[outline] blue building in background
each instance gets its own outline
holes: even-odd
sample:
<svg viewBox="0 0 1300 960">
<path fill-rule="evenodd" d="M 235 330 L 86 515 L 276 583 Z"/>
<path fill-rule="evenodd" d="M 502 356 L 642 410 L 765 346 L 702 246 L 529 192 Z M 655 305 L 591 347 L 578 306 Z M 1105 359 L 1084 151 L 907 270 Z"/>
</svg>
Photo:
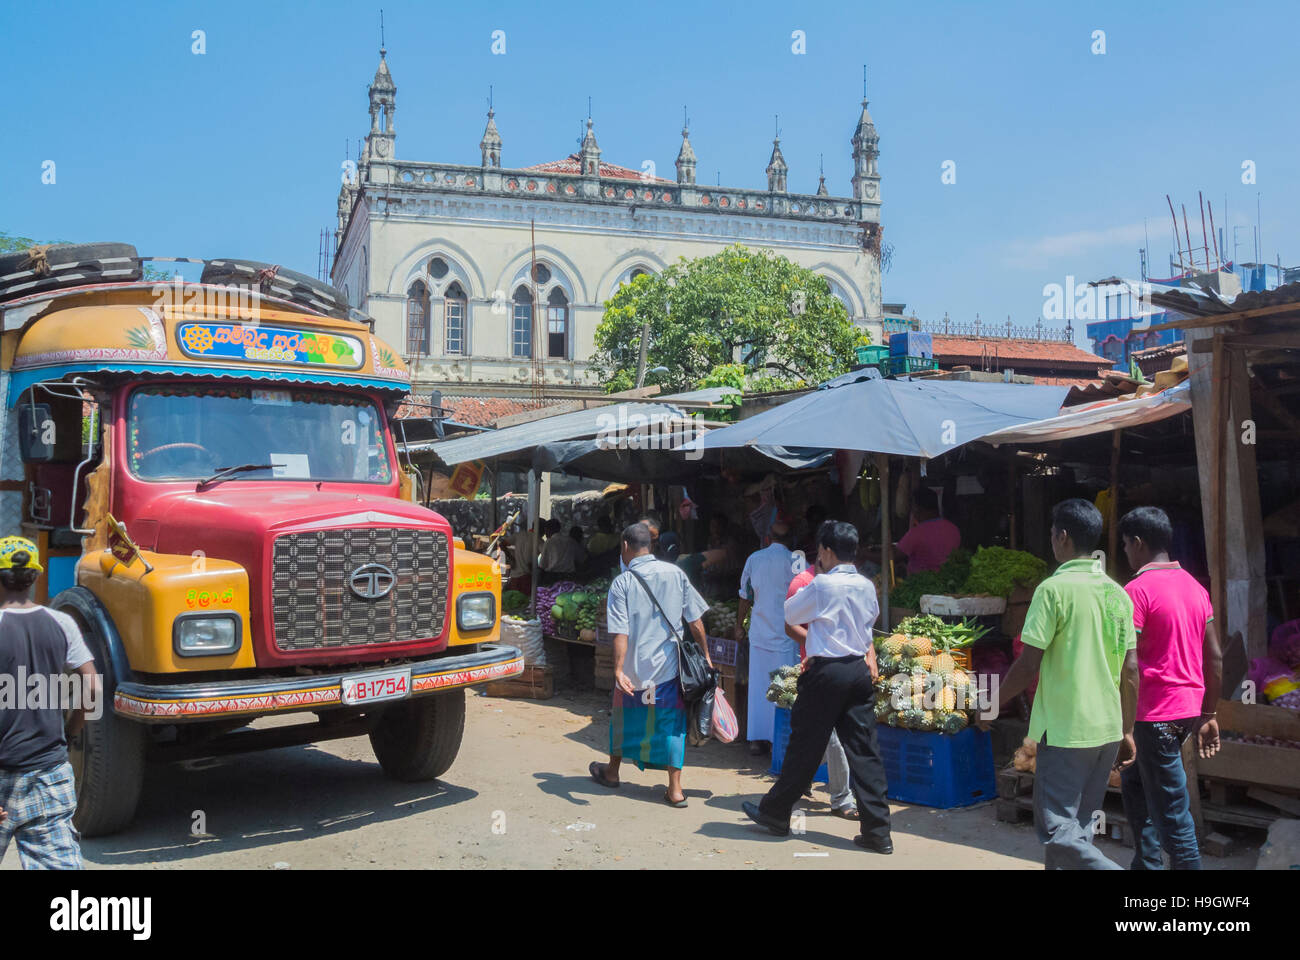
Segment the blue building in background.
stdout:
<svg viewBox="0 0 1300 960">
<path fill-rule="evenodd" d="M 1109 361 L 1114 370 L 1129 371 L 1131 354 L 1138 351 L 1183 341 L 1183 332 L 1177 329 L 1153 331 L 1148 328 L 1166 323 L 1171 317 L 1166 311 L 1142 315 L 1139 310 L 1134 293 L 1117 278 L 1107 281 L 1098 281 L 1096 285 L 1102 292 L 1098 305 L 1105 317 L 1086 324 L 1086 334 L 1092 343 L 1093 352 Z M 1242 292 L 1272 290 L 1285 283 L 1300 279 L 1300 270 L 1259 263 L 1228 263 L 1221 268 L 1221 272 L 1233 274 L 1240 283 Z M 1156 286 L 1179 287 L 1204 274 L 1188 272 L 1168 279 L 1151 279 L 1146 281 Z"/>
</svg>

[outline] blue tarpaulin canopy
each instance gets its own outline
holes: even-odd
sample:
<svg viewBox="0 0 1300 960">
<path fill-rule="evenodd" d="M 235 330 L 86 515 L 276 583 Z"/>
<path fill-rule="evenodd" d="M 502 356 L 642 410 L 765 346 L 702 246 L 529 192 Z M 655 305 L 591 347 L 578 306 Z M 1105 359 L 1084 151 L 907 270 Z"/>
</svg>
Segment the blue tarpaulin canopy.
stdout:
<svg viewBox="0 0 1300 960">
<path fill-rule="evenodd" d="M 866 379 L 824 387 L 722 429 L 712 431 L 684 447 L 708 449 L 751 446 L 789 446 L 853 450 L 902 456 L 933 458 L 994 431 L 1055 416 L 1070 388 L 1058 386 L 953 381 Z"/>
</svg>

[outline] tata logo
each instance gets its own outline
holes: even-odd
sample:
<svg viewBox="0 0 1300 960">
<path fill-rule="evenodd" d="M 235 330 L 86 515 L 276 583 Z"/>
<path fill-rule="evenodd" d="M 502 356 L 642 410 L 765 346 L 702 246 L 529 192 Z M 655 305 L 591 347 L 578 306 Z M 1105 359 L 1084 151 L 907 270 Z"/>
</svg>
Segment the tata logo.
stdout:
<svg viewBox="0 0 1300 960">
<path fill-rule="evenodd" d="M 349 586 L 353 593 L 362 599 L 377 600 L 389 594 L 396 583 L 396 576 L 389 567 L 376 563 L 369 563 L 354 569 L 348 577 Z"/>
</svg>

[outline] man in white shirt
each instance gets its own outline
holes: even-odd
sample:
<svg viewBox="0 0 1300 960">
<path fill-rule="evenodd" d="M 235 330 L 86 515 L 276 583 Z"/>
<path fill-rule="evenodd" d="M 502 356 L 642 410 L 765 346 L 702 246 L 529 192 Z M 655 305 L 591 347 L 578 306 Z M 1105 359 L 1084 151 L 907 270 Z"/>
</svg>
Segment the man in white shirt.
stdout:
<svg viewBox="0 0 1300 960">
<path fill-rule="evenodd" d="M 749 654 L 748 715 L 746 736 L 750 744 L 750 754 L 757 756 L 769 750 L 774 733 L 775 704 L 766 698 L 771 673 L 781 667 L 798 663 L 798 648 L 785 632 L 784 602 L 793 575 L 791 545 L 793 541 L 792 531 L 779 519 L 771 529 L 772 543 L 748 556 L 741 576 L 739 592 L 740 596 L 734 638 L 742 644 L 746 638 L 744 623 L 747 614 L 750 618 L 748 637 Z"/>
<path fill-rule="evenodd" d="M 792 808 L 809 786 L 827 748 L 831 731 L 835 730 L 848 758 L 852 786 L 858 807 L 861 831 L 854 842 L 873 853 L 893 853 L 885 777 L 875 733 L 873 680 L 876 672 L 871 629 L 880 612 L 873 585 L 853 565 L 859 541 L 854 526 L 840 522 L 824 526 L 818 538 L 818 576 L 784 603 L 786 622 L 808 625 L 805 663 L 791 717 L 791 734 L 780 777 L 759 804 L 746 801 L 742 808 L 750 818 L 776 835 L 788 835 Z"/>
<path fill-rule="evenodd" d="M 543 521 L 543 532 L 547 537 L 540 554 L 538 565 L 543 572 L 553 576 L 544 578 L 554 582 L 556 574 L 572 574 L 575 570 L 575 561 L 576 545 L 570 537 L 563 533 L 560 523 L 553 518 Z"/>
</svg>

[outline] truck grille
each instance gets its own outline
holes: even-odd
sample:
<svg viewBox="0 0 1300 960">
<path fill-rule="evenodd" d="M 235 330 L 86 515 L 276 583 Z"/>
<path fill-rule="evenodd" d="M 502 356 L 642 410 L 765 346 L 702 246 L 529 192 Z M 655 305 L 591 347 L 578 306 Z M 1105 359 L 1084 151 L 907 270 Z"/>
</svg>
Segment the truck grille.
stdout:
<svg viewBox="0 0 1300 960">
<path fill-rule="evenodd" d="M 450 575 L 449 538 L 442 532 L 429 530 L 362 528 L 287 534 L 276 538 L 273 549 L 272 611 L 275 642 L 279 650 L 351 648 L 440 637 L 444 626 Z M 350 588 L 349 579 L 354 570 L 370 562 L 390 567 L 396 578 L 388 595 L 376 600 L 363 599 Z"/>
</svg>

